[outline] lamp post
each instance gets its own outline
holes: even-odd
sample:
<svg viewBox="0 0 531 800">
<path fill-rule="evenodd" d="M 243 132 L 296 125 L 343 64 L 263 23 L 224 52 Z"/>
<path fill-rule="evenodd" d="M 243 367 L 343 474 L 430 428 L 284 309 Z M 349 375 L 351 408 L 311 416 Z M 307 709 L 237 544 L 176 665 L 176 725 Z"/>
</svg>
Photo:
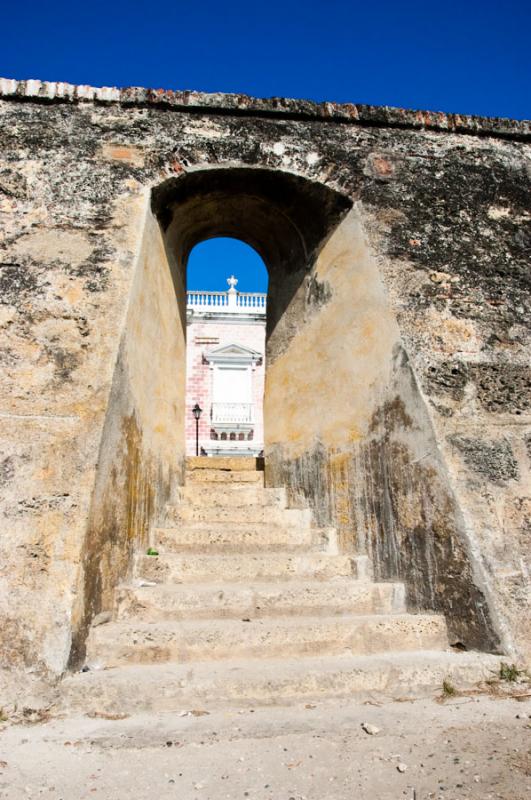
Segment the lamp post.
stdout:
<svg viewBox="0 0 531 800">
<path fill-rule="evenodd" d="M 197 401 L 192 410 L 196 423 L 196 456 L 200 455 L 199 454 L 199 421 L 202 411 L 202 410 Z"/>
</svg>

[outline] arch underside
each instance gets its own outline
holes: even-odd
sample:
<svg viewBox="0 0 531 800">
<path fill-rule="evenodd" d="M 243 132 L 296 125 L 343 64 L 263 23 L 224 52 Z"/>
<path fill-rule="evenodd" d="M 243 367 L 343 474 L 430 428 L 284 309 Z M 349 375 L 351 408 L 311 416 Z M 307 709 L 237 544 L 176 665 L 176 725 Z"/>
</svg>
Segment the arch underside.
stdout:
<svg viewBox="0 0 531 800">
<path fill-rule="evenodd" d="M 283 266 L 286 271 L 299 269 L 301 263 L 310 261 L 325 238 L 351 206 L 350 199 L 326 186 L 292 174 L 271 170 L 239 167 L 202 170 L 169 180 L 152 190 L 152 208 L 164 231 L 170 229 L 175 241 L 178 259 L 185 262 L 192 248 L 201 241 L 218 236 L 229 236 L 241 239 L 256 249 L 271 270 Z"/>
<path fill-rule="evenodd" d="M 165 234 L 168 249 L 176 259 L 181 271 L 185 275 L 188 256 L 195 245 L 205 240 L 222 236 L 240 239 L 255 249 L 264 261 L 269 274 L 267 331 L 268 343 L 268 359 L 274 359 L 285 346 L 295 308 L 286 313 L 305 278 L 309 273 L 322 246 L 352 205 L 349 198 L 323 185 L 292 174 L 276 171 L 241 167 L 202 170 L 171 179 L 153 190 L 152 208 Z M 282 320 L 281 330 L 276 329 Z"/>
</svg>

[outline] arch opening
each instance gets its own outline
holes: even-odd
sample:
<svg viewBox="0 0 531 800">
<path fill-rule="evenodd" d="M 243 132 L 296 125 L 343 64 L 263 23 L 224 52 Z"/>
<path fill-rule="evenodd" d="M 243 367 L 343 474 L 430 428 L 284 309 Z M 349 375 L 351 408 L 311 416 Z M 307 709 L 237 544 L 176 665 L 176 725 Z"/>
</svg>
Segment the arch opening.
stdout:
<svg viewBox="0 0 531 800">
<path fill-rule="evenodd" d="M 217 237 L 232 237 L 250 245 L 263 259 L 269 274 L 268 309 L 266 329 L 267 357 L 273 360 L 285 345 L 290 329 L 290 309 L 323 244 L 353 204 L 349 198 L 325 186 L 295 175 L 272 170 L 247 168 L 221 168 L 196 171 L 181 177 L 172 178 L 152 191 L 152 208 L 163 231 L 169 258 L 175 260 L 183 277 L 192 248 L 200 242 Z"/>
<path fill-rule="evenodd" d="M 152 191 L 152 209 L 159 223 L 169 261 L 180 278 L 178 282 L 183 288 L 180 304 L 183 329 L 190 335 L 190 314 L 188 290 L 202 288 L 191 285 L 187 275 L 189 263 L 193 270 L 194 248 L 204 248 L 209 241 L 232 239 L 249 246 L 266 267 L 268 277 L 267 314 L 261 314 L 262 328 L 248 324 L 242 352 L 222 353 L 223 346 L 218 336 L 209 336 L 204 325 L 188 337 L 188 380 L 184 380 L 187 398 L 185 417 L 187 454 L 262 454 L 264 446 L 262 402 L 266 369 L 285 351 L 296 332 L 310 293 L 315 291 L 315 279 L 310 277 L 313 265 L 322 247 L 352 206 L 349 198 L 323 185 L 292 174 L 258 168 L 237 167 L 200 170 L 168 180 Z M 193 417 L 192 409 L 196 402 L 201 406 L 201 394 L 210 399 L 198 423 Z M 218 419 L 222 406 L 227 417 L 234 412 L 237 405 L 239 409 L 239 422 L 231 425 Z M 206 375 L 200 376 L 199 362 L 207 361 Z M 227 371 L 231 358 L 234 366 L 232 375 Z M 225 344 L 239 345 L 236 340 Z"/>
<path fill-rule="evenodd" d="M 265 332 L 268 273 L 263 261 L 254 249 L 239 240 L 226 237 L 218 237 L 201 242 L 192 249 L 187 265 L 186 368 L 185 436 L 187 456 L 262 456 L 264 447 L 263 424 L 263 406 L 265 363 Z M 197 420 L 193 410 L 198 408 L 203 409 Z"/>
<path fill-rule="evenodd" d="M 199 243 L 191 251 L 187 265 L 187 278 L 186 282 L 188 291 L 221 291 L 227 289 L 227 279 L 233 273 L 238 279 L 237 291 L 267 293 L 268 281 L 268 271 L 261 256 L 250 246 L 238 239 L 227 237 L 216 237 Z"/>
</svg>

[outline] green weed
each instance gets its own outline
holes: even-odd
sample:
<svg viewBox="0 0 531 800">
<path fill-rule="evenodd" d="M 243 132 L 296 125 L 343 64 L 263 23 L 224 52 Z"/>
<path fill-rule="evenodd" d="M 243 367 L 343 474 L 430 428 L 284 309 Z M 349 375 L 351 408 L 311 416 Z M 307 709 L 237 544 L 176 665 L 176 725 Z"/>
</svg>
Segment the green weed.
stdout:
<svg viewBox="0 0 531 800">
<path fill-rule="evenodd" d="M 444 680 L 442 686 L 443 697 L 451 697 L 457 695 L 457 690 L 448 680 Z"/>
<path fill-rule="evenodd" d="M 515 664 L 508 665 L 510 664 L 503 662 L 500 665 L 499 676 L 500 680 L 508 682 L 516 682 L 523 673 L 523 671 L 518 669 Z"/>
</svg>

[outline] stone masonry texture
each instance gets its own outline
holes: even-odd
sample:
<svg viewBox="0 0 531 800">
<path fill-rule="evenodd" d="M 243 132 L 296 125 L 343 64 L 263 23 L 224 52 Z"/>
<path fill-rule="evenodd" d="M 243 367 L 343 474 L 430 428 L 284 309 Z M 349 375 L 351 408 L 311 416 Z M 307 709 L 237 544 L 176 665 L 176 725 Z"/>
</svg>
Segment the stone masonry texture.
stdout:
<svg viewBox="0 0 531 800">
<path fill-rule="evenodd" d="M 264 426 L 267 483 L 309 500 L 320 525 L 336 524 L 344 551 L 369 554 L 376 578 L 405 581 L 409 609 L 443 611 L 453 644 L 529 659 L 531 652 L 529 605 L 531 386 L 529 362 L 529 274 L 531 187 L 530 123 L 375 107 L 132 88 L 118 89 L 0 80 L 0 471 L 2 529 L 0 540 L 0 645 L 5 676 L 28 670 L 47 679 L 83 662 L 87 630 L 94 615 L 111 608 L 116 585 L 129 573 L 131 556 L 183 479 L 185 444 L 186 258 L 197 241 L 216 235 L 237 236 L 258 249 L 269 270 Z"/>
</svg>

